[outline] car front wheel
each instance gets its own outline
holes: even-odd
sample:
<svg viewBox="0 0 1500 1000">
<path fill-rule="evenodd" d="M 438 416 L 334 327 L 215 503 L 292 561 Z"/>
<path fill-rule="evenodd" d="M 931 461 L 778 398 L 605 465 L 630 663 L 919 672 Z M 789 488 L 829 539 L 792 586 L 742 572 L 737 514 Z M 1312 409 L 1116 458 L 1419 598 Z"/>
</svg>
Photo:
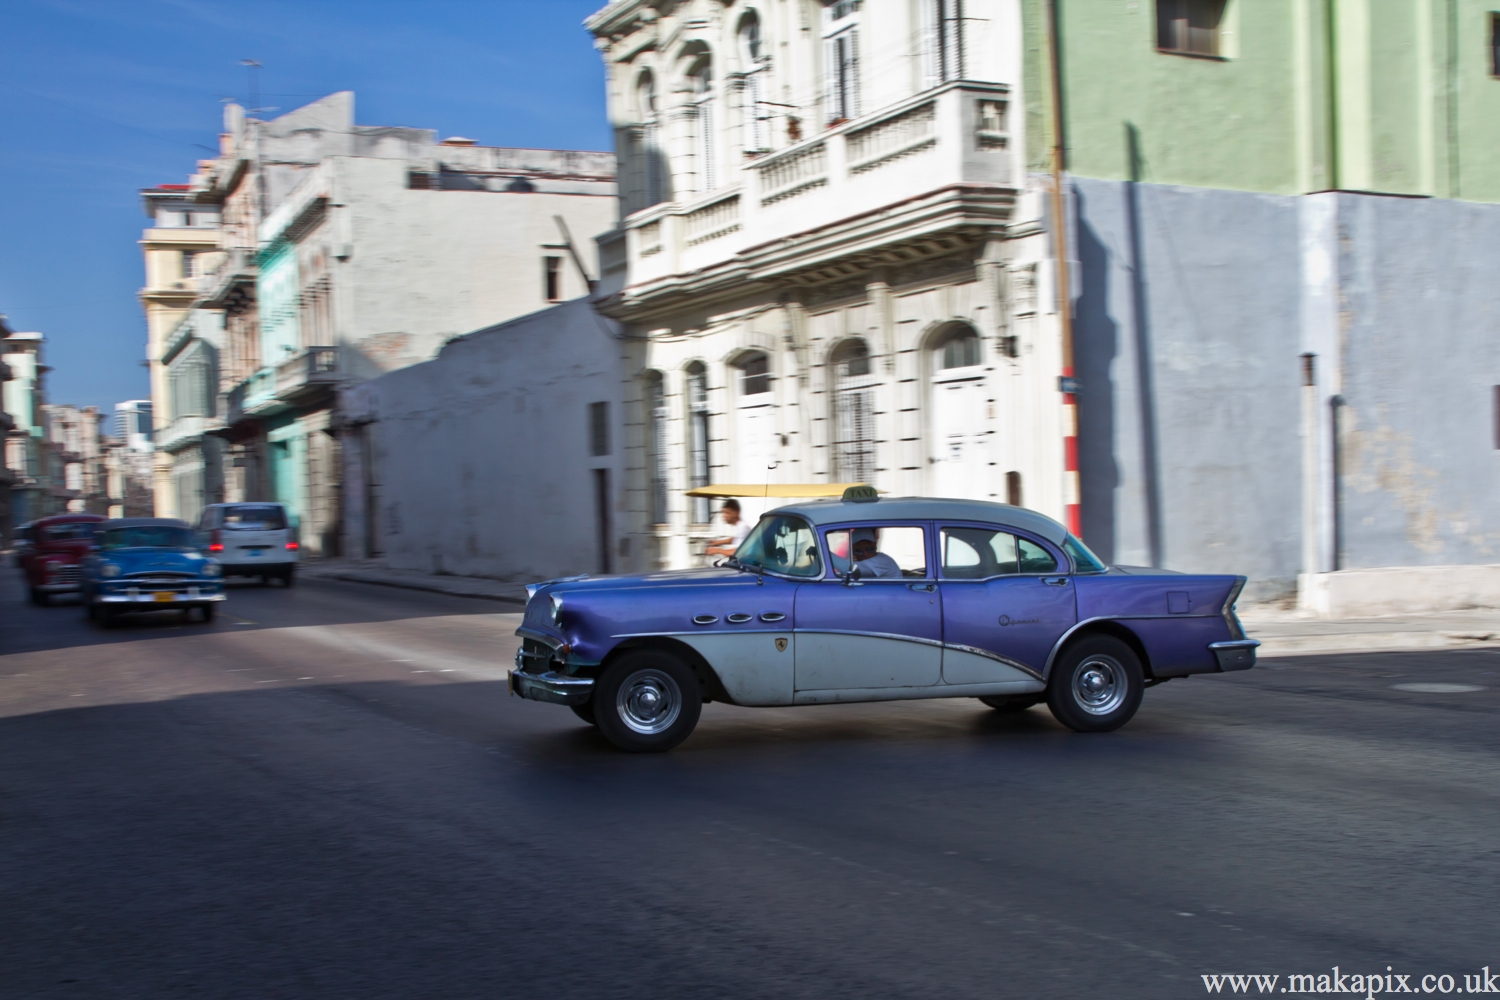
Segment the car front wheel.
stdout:
<svg viewBox="0 0 1500 1000">
<path fill-rule="evenodd" d="M 597 682 L 591 701 L 595 723 L 603 735 L 618 748 L 631 752 L 662 752 L 677 746 L 693 731 L 701 711 L 701 695 L 696 675 L 682 660 L 672 654 L 656 650 L 637 650 L 625 653 L 607 668 Z"/>
<path fill-rule="evenodd" d="M 1119 728 L 1132 718 L 1140 705 L 1144 688 L 1143 672 L 1138 658 L 1128 644 L 1109 636 L 1098 635 L 1085 638 L 1069 647 L 1054 666 L 1047 692 L 1048 706 L 1058 721 L 1078 732 L 1106 732 Z"/>
</svg>

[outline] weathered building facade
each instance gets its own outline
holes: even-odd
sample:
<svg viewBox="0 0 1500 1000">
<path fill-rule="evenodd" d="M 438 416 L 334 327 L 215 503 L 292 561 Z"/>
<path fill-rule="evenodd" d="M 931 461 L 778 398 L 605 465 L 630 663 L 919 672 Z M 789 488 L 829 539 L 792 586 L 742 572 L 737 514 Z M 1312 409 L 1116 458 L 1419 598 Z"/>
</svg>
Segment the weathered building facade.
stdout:
<svg viewBox="0 0 1500 1000">
<path fill-rule="evenodd" d="M 206 163 L 191 185 L 198 202 L 222 207 L 224 256 L 204 281 L 196 309 L 222 315 L 222 329 L 211 331 L 205 318 L 168 345 L 215 359 L 219 397 L 213 433 L 228 443 L 219 459 L 225 499 L 276 499 L 293 509 L 309 554 L 336 552 L 343 534 L 344 475 L 343 432 L 334 407 L 336 390 L 431 358 L 453 337 L 587 292 L 587 280 L 571 261 L 568 232 L 591 234 L 607 226 L 613 216 L 614 162 L 610 153 L 489 148 L 458 137 L 439 142 L 430 130 L 355 125 L 352 93 L 340 93 L 268 122 L 245 118 L 236 105 L 228 108 L 222 156 Z"/>
<path fill-rule="evenodd" d="M 1250 574 L 1247 597 L 1279 597 L 1301 588 L 1304 604 L 1317 611 L 1414 611 L 1414 590 L 1438 593 L 1448 606 L 1500 602 L 1500 353 L 1493 274 L 1500 264 L 1500 134 L 1489 124 L 1500 107 L 1500 65 L 1492 10 L 1474 0 L 1445 3 L 1169 2 L 1100 5 L 1089 0 L 1057 0 L 1063 116 L 1072 194 L 1071 240 L 1080 278 L 1076 311 L 1084 538 L 1112 562 Z M 1022 9 L 1027 52 L 1029 167 L 1042 170 L 1052 140 L 1046 2 L 1027 0 Z M 1451 567 L 1446 586 L 1413 588 L 1411 566 Z M 1489 564 L 1489 589 L 1460 583 Z"/>
<path fill-rule="evenodd" d="M 608 67 L 609 109 L 621 162 L 621 222 L 599 240 L 606 271 L 618 277 L 598 304 L 640 344 L 631 384 L 630 482 L 623 504 L 645 536 L 648 564 L 674 568 L 699 562 L 705 541 L 718 534 L 710 504 L 683 496 L 690 487 L 711 483 L 868 482 L 890 492 L 1010 501 L 1068 519 L 1077 506 L 1065 454 L 1071 410 L 1058 386 L 1063 361 L 1043 216 L 1046 185 L 1028 177 L 1019 7 L 1008 0 L 851 0 L 765 4 L 618 0 L 588 20 Z"/>
<path fill-rule="evenodd" d="M 201 282 L 220 264 L 219 207 L 194 201 L 188 184 L 164 184 L 140 191 L 144 209 L 151 221 L 140 242 L 144 258 L 145 283 L 138 294 L 147 318 L 147 355 L 155 418 L 162 423 L 157 430 L 168 430 L 174 412 L 170 405 L 173 379 L 164 360 L 165 348 L 191 313 Z M 180 424 L 169 440 L 175 447 L 157 452 L 154 476 L 155 509 L 164 517 L 182 517 L 181 482 L 188 469 L 177 467 L 180 459 L 186 467 L 197 463 L 197 434 L 185 441 Z M 196 497 L 189 504 L 202 503 Z"/>
</svg>

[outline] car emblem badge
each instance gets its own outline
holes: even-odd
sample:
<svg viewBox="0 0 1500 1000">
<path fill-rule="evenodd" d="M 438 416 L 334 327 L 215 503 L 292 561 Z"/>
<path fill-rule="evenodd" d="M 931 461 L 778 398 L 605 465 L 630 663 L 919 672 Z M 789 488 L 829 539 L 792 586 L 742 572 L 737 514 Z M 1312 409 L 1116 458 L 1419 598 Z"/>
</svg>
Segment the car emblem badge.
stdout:
<svg viewBox="0 0 1500 1000">
<path fill-rule="evenodd" d="M 787 649 L 788 641 L 785 637 L 779 637 L 775 639 L 775 644 L 778 652 L 783 652 Z"/>
</svg>

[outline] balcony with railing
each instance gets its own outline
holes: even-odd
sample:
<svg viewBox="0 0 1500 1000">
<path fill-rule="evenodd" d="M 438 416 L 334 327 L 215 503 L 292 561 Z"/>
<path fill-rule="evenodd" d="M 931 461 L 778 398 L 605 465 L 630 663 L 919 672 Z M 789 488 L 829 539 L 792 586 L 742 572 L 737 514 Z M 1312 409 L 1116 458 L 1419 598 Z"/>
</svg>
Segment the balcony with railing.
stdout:
<svg viewBox="0 0 1500 1000">
<path fill-rule="evenodd" d="M 200 305 L 211 308 L 221 308 L 225 306 L 234 291 L 241 286 L 254 283 L 256 275 L 255 252 L 244 248 L 230 248 L 223 252 L 217 265 L 199 279 L 197 287 Z"/>
<path fill-rule="evenodd" d="M 686 200 L 654 206 L 625 219 L 630 291 L 704 271 L 795 239 L 825 227 L 852 231 L 849 240 L 877 246 L 900 227 L 887 217 L 926 212 L 930 229 L 976 223 L 961 218 L 967 207 L 948 212 L 906 207 L 944 192 L 988 192 L 991 200 L 1008 206 L 1017 175 L 1008 124 L 1009 90 L 1003 84 L 956 82 L 929 89 L 909 99 L 827 129 L 780 150 L 747 161 L 739 171 L 738 184 Z"/>
<path fill-rule="evenodd" d="M 232 425 L 244 419 L 267 416 L 294 406 L 307 404 L 332 391 L 342 380 L 339 361 L 339 348 L 331 346 L 312 346 L 293 354 L 277 365 L 262 367 L 226 393 L 227 422 Z"/>
</svg>

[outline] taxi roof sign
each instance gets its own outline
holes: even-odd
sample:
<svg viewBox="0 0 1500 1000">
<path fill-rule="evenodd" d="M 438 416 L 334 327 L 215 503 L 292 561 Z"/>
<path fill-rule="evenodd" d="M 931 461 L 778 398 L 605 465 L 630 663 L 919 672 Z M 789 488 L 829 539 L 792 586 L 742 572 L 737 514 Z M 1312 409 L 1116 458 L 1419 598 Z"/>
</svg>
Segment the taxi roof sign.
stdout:
<svg viewBox="0 0 1500 1000">
<path fill-rule="evenodd" d="M 851 486 L 843 491 L 842 500 L 846 502 L 876 502 L 879 498 L 879 493 L 873 486 L 861 484 Z"/>
</svg>

